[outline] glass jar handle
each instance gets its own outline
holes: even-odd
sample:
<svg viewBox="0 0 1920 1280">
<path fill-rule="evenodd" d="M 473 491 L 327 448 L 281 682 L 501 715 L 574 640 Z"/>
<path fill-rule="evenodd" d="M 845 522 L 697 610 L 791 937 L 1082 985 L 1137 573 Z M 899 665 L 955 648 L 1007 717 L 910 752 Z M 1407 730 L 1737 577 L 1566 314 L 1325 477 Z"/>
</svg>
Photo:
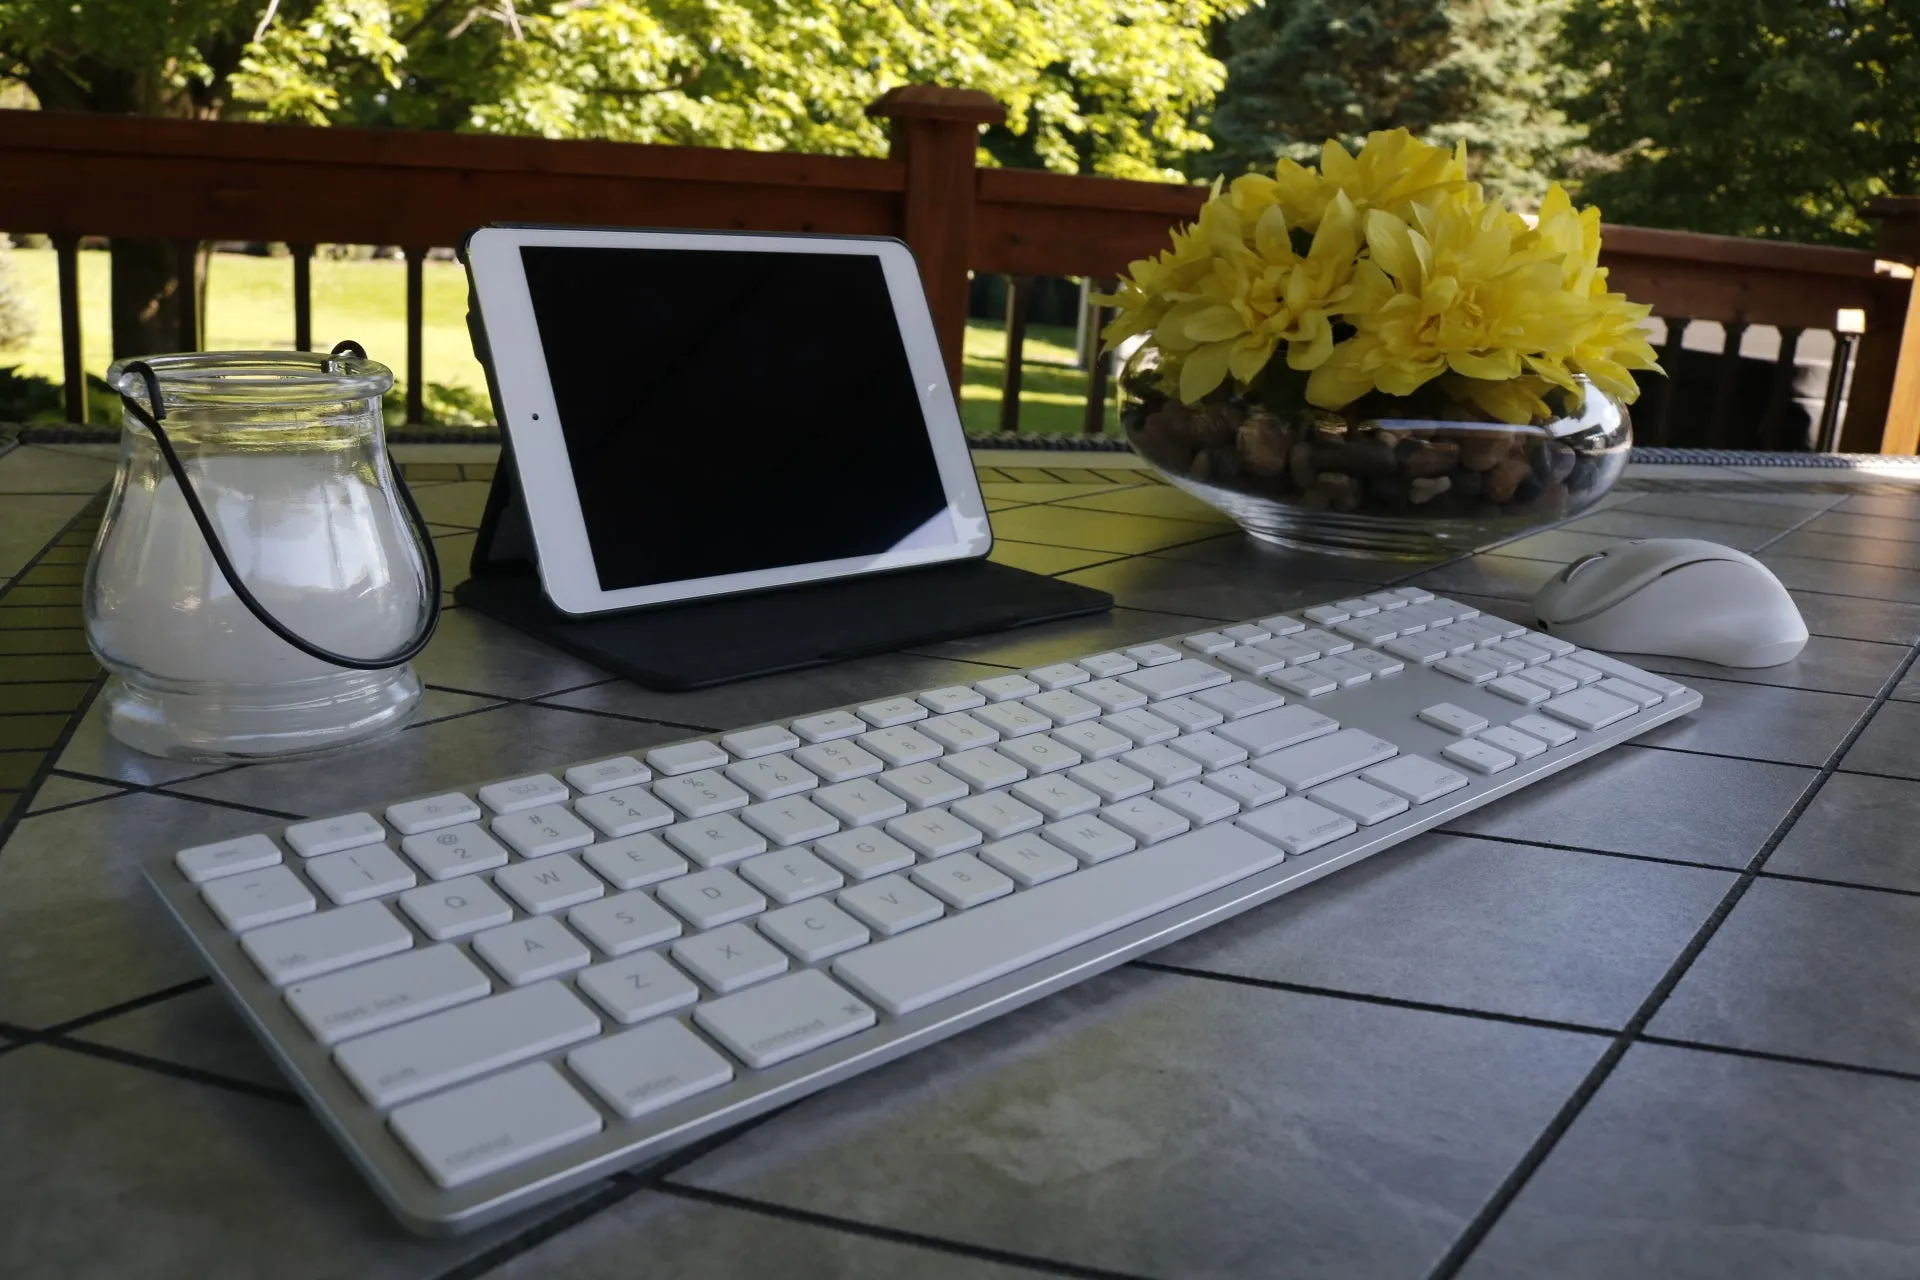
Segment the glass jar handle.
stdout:
<svg viewBox="0 0 1920 1280">
<path fill-rule="evenodd" d="M 441 572 L 429 530 L 390 451 L 386 456 L 428 571 L 429 613 L 421 630 L 408 644 L 393 654 L 371 660 L 328 651 L 299 636 L 266 611 L 243 582 L 218 537 L 169 438 L 158 422 L 167 416 L 157 375 L 145 361 L 128 362 L 126 372 L 138 374 L 144 380 L 154 412 L 150 413 L 125 391 L 119 393 L 126 410 L 152 433 L 215 562 L 234 594 L 256 619 L 274 635 L 307 656 L 343 668 L 365 671 L 385 670 L 402 665 L 421 653 L 434 635 L 441 613 Z M 333 357 L 348 351 L 365 359 L 365 350 L 349 339 L 336 345 L 330 353 Z"/>
</svg>

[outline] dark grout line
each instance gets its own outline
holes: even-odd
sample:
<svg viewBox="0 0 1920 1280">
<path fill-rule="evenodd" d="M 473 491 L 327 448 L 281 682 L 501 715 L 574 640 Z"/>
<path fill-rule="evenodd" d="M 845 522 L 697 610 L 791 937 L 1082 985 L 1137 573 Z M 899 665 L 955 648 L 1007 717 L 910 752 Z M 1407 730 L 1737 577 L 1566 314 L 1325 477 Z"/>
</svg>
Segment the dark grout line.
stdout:
<svg viewBox="0 0 1920 1280">
<path fill-rule="evenodd" d="M 205 976 L 184 981 L 59 1023 L 50 1025 L 30 1034 L 37 1038 L 59 1036 L 212 986 L 211 979 Z"/>
<path fill-rule="evenodd" d="M 1760 848 L 1664 973 L 1619 1034 L 1429 1274 L 1428 1280 L 1450 1280 L 1455 1277 L 1580 1116 L 1667 1000 L 1754 883 L 1765 864 L 1818 795 L 1829 778 L 1920 654 L 1917 647 L 1896 667 L 1864 713 L 1859 716 Z"/>
<path fill-rule="evenodd" d="M 697 733 L 721 733 L 729 730 L 717 727 L 678 722 L 599 709 L 550 704 L 538 699 L 531 699 L 521 705 L 535 706 L 544 709 L 587 715 L 630 722 L 684 730 Z M 559 695 L 542 695 L 548 697 Z"/>
<path fill-rule="evenodd" d="M 1172 964 L 1144 959 L 1130 962 L 1129 967 L 1191 978 L 1296 994 L 1353 1001 L 1388 1008 L 1470 1018 L 1538 1029 L 1594 1036 L 1613 1036 L 1619 1033 L 1617 1028 L 1547 1019 L 1492 1010 L 1471 1008 L 1339 988 L 1333 988 Z"/>
<path fill-rule="evenodd" d="M 278 810 L 237 801 L 209 798 L 186 792 L 177 792 L 169 789 L 173 784 L 141 789 L 148 793 L 174 799 L 206 804 L 287 822 L 300 822 L 308 820 L 310 815 Z M 182 782 L 192 781 L 195 779 L 186 779 Z"/>
<path fill-rule="evenodd" d="M 1920 1083 L 1920 1072 L 1875 1067 L 1835 1060 L 1808 1057 L 1652 1034 L 1643 1034 L 1638 1041 L 1643 1043 L 1766 1062 L 1835 1071 L 1883 1079 Z"/>
<path fill-rule="evenodd" d="M 898 1244 L 1025 1269 L 1043 1274 L 1082 1278 L 1086 1280 L 1141 1280 L 1133 1274 L 1038 1257 L 855 1220 L 669 1181 L 660 1185 L 659 1191 L 683 1199 L 774 1217 L 805 1225 L 832 1229 Z"/>
<path fill-rule="evenodd" d="M 304 1107 L 304 1101 L 293 1091 L 281 1087 L 264 1085 L 114 1047 L 60 1036 L 44 1035 L 38 1040 L 39 1044 L 180 1080 L 264 1100 Z"/>
<path fill-rule="evenodd" d="M 1760 878 L 1785 882 L 1827 887 L 1838 887 L 1855 891 L 1890 894 L 1897 896 L 1920 897 L 1920 889 L 1907 889 L 1890 886 L 1816 876 L 1762 870 L 1757 873 Z"/>
<path fill-rule="evenodd" d="M 1916 784 L 1920 784 L 1920 779 L 1909 776 L 1852 768 L 1842 767 L 1835 772 L 1856 776 L 1865 777 Z M 1907 705 L 1914 705 L 1904 700 L 1895 700 Z"/>
<path fill-rule="evenodd" d="M 1737 874 L 1740 868 L 1688 859 L 1632 853 L 1564 843 L 1492 834 L 1442 826 L 1434 829 L 1434 833 L 1456 838 L 1480 840 L 1506 845 L 1557 852 L 1572 853 L 1669 866 Z"/>
</svg>

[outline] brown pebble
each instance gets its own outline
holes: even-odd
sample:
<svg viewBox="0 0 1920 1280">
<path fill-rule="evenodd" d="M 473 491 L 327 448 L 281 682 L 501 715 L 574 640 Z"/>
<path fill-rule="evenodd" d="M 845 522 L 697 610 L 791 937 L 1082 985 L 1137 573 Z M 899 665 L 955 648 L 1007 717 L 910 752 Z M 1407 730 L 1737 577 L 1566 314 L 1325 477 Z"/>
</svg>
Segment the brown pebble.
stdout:
<svg viewBox="0 0 1920 1280">
<path fill-rule="evenodd" d="M 1322 473 L 1315 478 L 1315 489 L 1327 494 L 1330 508 L 1342 512 L 1351 512 L 1359 506 L 1360 484 L 1351 476 L 1340 473 Z"/>
<path fill-rule="evenodd" d="M 1486 499 L 1495 503 L 1504 503 L 1512 499 L 1522 481 L 1531 477 L 1531 468 L 1523 457 L 1509 455 L 1487 473 L 1483 492 Z"/>
<path fill-rule="evenodd" d="M 1237 429 L 1237 447 L 1246 471 L 1256 476 L 1269 477 L 1279 475 L 1289 468 L 1290 433 L 1279 419 L 1263 411 L 1254 411 Z"/>
<path fill-rule="evenodd" d="M 1532 463 L 1535 475 L 1544 485 L 1551 485 L 1567 479 L 1574 467 L 1577 455 L 1571 447 L 1556 441 L 1541 440 L 1534 448 Z"/>
<path fill-rule="evenodd" d="M 1289 455 L 1289 471 L 1295 486 L 1303 491 L 1309 489 L 1313 486 L 1316 474 L 1312 462 L 1315 450 L 1313 444 L 1302 442 L 1292 446 Z"/>
<path fill-rule="evenodd" d="M 1509 454 L 1515 439 L 1514 433 L 1506 431 L 1462 431 L 1459 437 L 1460 462 L 1463 468 L 1470 471 L 1488 471 Z"/>
<path fill-rule="evenodd" d="M 1232 444 L 1245 415 L 1244 409 L 1234 403 L 1210 403 L 1201 405 L 1193 416 L 1195 444 L 1202 447 Z"/>
<path fill-rule="evenodd" d="M 1409 485 L 1408 494 L 1410 502 L 1414 504 L 1422 504 L 1449 490 L 1452 483 L 1447 475 L 1412 479 Z"/>
<path fill-rule="evenodd" d="M 1447 441 L 1408 440 L 1397 449 L 1399 472 L 1410 479 L 1444 476 L 1460 464 L 1460 448 L 1455 442 Z"/>
</svg>

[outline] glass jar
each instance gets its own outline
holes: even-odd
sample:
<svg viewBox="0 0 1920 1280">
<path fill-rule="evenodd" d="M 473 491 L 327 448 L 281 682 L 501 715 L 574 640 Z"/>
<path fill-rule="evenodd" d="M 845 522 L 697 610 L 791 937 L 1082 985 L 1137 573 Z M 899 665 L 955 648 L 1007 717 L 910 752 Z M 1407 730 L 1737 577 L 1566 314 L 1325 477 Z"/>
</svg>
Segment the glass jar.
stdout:
<svg viewBox="0 0 1920 1280">
<path fill-rule="evenodd" d="M 403 651 L 437 617 L 424 548 L 411 533 L 396 494 L 382 433 L 381 398 L 394 381 L 388 368 L 364 357 L 297 352 L 225 352 L 149 357 L 165 409 L 163 427 L 233 568 L 264 612 L 307 643 L 342 657 L 372 662 Z M 357 671 L 318 659 L 276 635 L 254 615 L 215 561 L 152 431 L 129 410 L 124 419 L 119 466 L 86 574 L 85 613 L 89 645 L 111 674 L 100 704 L 111 735 L 142 752 L 181 759 L 233 761 L 317 754 L 394 731 L 409 721 L 422 692 L 409 663 Z M 108 370 L 109 385 L 150 412 L 149 386 L 139 370 L 119 361 Z"/>
<path fill-rule="evenodd" d="M 1468 403 L 1449 400 L 1431 384 L 1411 398 L 1372 393 L 1339 412 L 1319 409 L 1297 400 L 1299 378 L 1290 379 L 1292 397 L 1256 382 L 1243 390 L 1228 382 L 1190 406 L 1168 395 L 1162 384 L 1162 352 L 1150 343 L 1137 350 L 1122 373 L 1121 422 L 1134 449 L 1172 483 L 1223 511 L 1258 539 L 1311 551 L 1374 558 L 1423 559 L 1468 551 L 1567 518 L 1590 506 L 1611 488 L 1628 462 L 1632 433 L 1626 406 L 1579 377 L 1580 394 L 1549 393 L 1550 415 L 1520 426 L 1499 421 Z"/>
</svg>

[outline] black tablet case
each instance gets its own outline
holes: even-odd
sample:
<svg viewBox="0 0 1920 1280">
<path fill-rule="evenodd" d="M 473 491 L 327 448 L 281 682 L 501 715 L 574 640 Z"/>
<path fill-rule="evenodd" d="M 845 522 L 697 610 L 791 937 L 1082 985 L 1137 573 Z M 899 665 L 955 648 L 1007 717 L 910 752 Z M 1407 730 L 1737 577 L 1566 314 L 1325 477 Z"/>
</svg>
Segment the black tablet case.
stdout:
<svg viewBox="0 0 1920 1280">
<path fill-rule="evenodd" d="M 651 689 L 689 690 L 983 633 L 1102 612 L 1113 605 L 1109 594 L 981 559 L 582 617 L 557 611 L 544 594 L 509 437 L 503 428 L 502 453 L 472 555 L 469 578 L 454 588 L 455 601 Z M 475 352 L 487 376 L 497 421 L 504 421 L 495 373 L 477 303 L 470 290 L 468 321 Z"/>
</svg>

